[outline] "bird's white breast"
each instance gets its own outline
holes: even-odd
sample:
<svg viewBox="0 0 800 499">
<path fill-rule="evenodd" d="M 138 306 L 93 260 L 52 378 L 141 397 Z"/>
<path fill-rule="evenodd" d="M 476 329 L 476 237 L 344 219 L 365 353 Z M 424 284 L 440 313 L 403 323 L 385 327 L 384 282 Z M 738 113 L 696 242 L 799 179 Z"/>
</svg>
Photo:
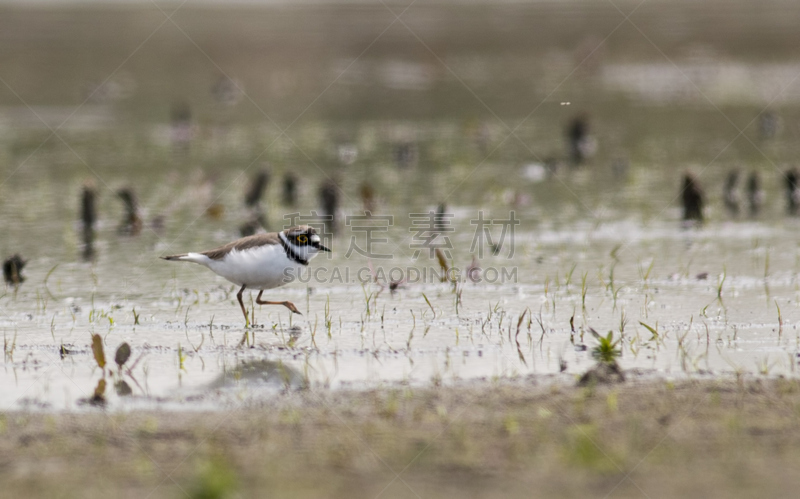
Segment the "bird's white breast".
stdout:
<svg viewBox="0 0 800 499">
<path fill-rule="evenodd" d="M 271 289 L 285 284 L 285 271 L 293 268 L 293 274 L 297 276 L 303 266 L 289 259 L 281 245 L 265 245 L 259 247 L 251 248 L 241 251 L 233 250 L 220 260 L 214 260 L 207 262 L 207 266 L 217 274 L 238 285 L 245 285 L 249 288 L 262 289 Z"/>
</svg>

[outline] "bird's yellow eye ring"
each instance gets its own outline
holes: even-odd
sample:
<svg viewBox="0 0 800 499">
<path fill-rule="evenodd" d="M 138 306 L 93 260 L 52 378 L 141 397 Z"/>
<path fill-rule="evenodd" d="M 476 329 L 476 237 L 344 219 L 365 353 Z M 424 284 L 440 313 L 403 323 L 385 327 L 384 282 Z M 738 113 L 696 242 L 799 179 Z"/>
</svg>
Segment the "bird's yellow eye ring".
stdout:
<svg viewBox="0 0 800 499">
<path fill-rule="evenodd" d="M 302 234 L 296 237 L 299 243 L 304 244 L 308 242 L 308 239 L 306 235 L 302 235 Z"/>
</svg>

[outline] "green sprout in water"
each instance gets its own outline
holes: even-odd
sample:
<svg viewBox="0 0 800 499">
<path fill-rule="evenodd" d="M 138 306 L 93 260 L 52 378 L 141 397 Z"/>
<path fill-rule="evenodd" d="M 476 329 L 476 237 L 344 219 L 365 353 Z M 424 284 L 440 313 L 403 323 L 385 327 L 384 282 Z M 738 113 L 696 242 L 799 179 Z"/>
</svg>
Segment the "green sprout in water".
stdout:
<svg viewBox="0 0 800 499">
<path fill-rule="evenodd" d="M 588 288 L 587 283 L 588 272 L 585 272 L 582 277 L 581 292 L 581 297 L 582 309 L 585 316 L 586 308 L 586 297 Z"/>
<path fill-rule="evenodd" d="M 433 317 L 435 320 L 436 316 L 436 312 L 433 306 L 430 301 L 425 294 L 426 293 L 422 293 L 422 295 L 426 302 L 430 308 L 433 314 Z"/>
<path fill-rule="evenodd" d="M 621 340 L 621 337 L 615 341 L 613 337 L 613 331 L 609 331 L 606 337 L 601 336 L 597 332 L 590 328 L 590 332 L 594 335 L 598 342 L 598 345 L 593 348 L 591 352 L 592 358 L 596 360 L 598 363 L 611 364 L 616 364 L 617 360 L 622 354 L 621 348 L 618 346 Z"/>
<path fill-rule="evenodd" d="M 331 339 L 332 337 L 331 328 L 332 330 L 332 318 L 330 310 L 330 294 L 328 294 L 326 301 L 324 312 L 325 312 L 325 325 L 327 333 L 328 338 Z"/>
<path fill-rule="evenodd" d="M 615 341 L 612 330 L 604 337 L 597 333 L 593 328 L 589 328 L 589 331 L 597 341 L 597 344 L 591 351 L 592 358 L 596 360 L 596 365 L 588 371 L 582 375 L 578 382 L 578 386 L 593 386 L 597 384 L 601 384 L 623 382 L 625 378 L 624 374 L 617 361 L 622 356 L 622 350 L 620 344 L 622 340 L 622 336 Z"/>
<path fill-rule="evenodd" d="M 184 364 L 185 361 L 187 357 L 183 352 L 183 350 L 179 342 L 178 345 L 178 353 L 177 351 L 179 366 L 179 370 L 186 371 Z"/>
</svg>

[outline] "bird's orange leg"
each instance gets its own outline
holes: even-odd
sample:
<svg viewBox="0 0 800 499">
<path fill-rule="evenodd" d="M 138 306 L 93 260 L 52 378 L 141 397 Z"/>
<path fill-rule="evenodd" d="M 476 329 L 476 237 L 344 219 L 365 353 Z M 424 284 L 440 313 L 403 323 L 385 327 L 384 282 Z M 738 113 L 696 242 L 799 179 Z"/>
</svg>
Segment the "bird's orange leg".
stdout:
<svg viewBox="0 0 800 499">
<path fill-rule="evenodd" d="M 301 313 L 292 302 L 288 301 L 265 301 L 267 300 L 262 301 L 261 298 L 263 291 L 262 289 L 257 296 L 256 303 L 260 305 L 282 305 L 286 307 L 294 313 L 303 315 Z"/>
<path fill-rule="evenodd" d="M 249 320 L 242 296 L 243 292 L 246 288 L 246 285 L 243 285 L 237 294 L 237 297 L 242 311 L 246 321 L 246 327 L 250 326 L 249 325 Z"/>
</svg>

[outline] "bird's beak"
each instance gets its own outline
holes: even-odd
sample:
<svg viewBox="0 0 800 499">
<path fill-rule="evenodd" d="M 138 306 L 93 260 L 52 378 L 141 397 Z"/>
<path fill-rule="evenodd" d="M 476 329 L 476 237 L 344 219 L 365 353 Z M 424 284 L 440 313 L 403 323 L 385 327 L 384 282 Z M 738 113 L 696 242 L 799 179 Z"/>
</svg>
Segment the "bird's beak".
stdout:
<svg viewBox="0 0 800 499">
<path fill-rule="evenodd" d="M 326 252 L 330 252 L 332 251 L 328 248 L 319 243 L 318 242 L 315 246 L 318 250 Z"/>
</svg>

